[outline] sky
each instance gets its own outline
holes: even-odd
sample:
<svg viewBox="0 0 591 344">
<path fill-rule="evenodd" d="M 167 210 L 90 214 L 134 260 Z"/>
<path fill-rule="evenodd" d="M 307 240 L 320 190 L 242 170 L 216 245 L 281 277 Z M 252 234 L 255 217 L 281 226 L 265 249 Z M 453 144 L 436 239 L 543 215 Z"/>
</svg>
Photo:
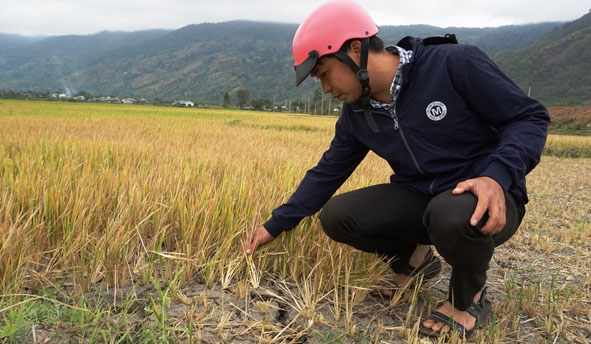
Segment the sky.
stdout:
<svg viewBox="0 0 591 344">
<path fill-rule="evenodd" d="M 234 20 L 248 20 L 299 24 L 315 7 L 328 0 L 0 0 L 0 33 L 18 34 L 32 36 L 64 35 L 69 34 L 84 35 L 105 31 L 134 31 L 150 29 L 177 29 L 191 24 L 224 22 Z M 441 27 L 493 27 L 553 21 L 573 21 L 588 13 L 591 8 L 591 2 L 584 0 L 397 0 L 358 0 L 374 19 L 378 26 L 395 25 L 425 24 Z"/>
</svg>

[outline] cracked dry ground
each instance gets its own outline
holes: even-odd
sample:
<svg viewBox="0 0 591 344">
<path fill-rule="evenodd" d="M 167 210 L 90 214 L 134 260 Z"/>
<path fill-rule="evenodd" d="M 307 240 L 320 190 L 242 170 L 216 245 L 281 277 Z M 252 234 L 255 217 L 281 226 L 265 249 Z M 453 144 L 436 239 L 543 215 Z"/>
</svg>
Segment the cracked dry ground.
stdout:
<svg viewBox="0 0 591 344">
<path fill-rule="evenodd" d="M 193 340 L 199 343 L 382 343 L 430 343 L 438 341 L 416 336 L 419 318 L 426 315 L 445 297 L 450 270 L 445 263 L 443 272 L 437 280 L 425 282 L 416 295 L 415 306 L 411 308 L 414 289 L 410 288 L 400 292 L 397 300 L 386 300 L 380 297 L 372 290 L 351 285 L 336 292 L 342 295 L 335 304 L 334 292 L 326 295 L 319 300 L 306 303 L 306 290 L 300 286 L 270 277 L 262 281 L 256 288 L 246 281 L 234 281 L 227 289 L 218 284 L 208 288 L 201 277 L 197 278 L 181 290 L 169 289 L 167 285 L 141 284 L 115 289 L 105 289 L 99 284 L 83 297 L 89 306 L 108 303 L 112 306 L 112 316 L 101 320 L 115 324 L 124 320 L 129 333 L 138 333 L 144 327 L 156 328 L 160 322 L 172 333 L 175 329 L 190 330 Z M 507 271 L 521 265 L 528 265 L 527 260 L 511 254 L 496 254 L 489 271 L 489 296 L 493 301 L 493 314 L 502 312 L 500 308 L 506 296 L 503 292 Z M 60 343 L 71 342 L 66 334 L 56 335 L 57 329 L 38 324 L 35 329 L 37 342 Z M 536 330 L 533 323 L 525 321 L 519 324 L 519 333 L 508 333 L 503 336 L 504 342 L 515 343 L 531 337 Z M 477 342 L 487 342 L 484 336 L 477 336 Z M 334 313 L 337 308 L 341 311 L 337 318 Z M 188 340 L 185 333 L 179 340 Z M 480 328 L 487 329 L 488 322 Z"/>
</svg>

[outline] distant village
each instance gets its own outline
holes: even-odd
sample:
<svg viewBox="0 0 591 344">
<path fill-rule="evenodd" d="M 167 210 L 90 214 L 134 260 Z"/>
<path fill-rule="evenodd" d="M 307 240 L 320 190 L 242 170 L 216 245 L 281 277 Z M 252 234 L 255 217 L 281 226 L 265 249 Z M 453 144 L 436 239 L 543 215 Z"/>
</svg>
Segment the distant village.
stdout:
<svg viewBox="0 0 591 344">
<path fill-rule="evenodd" d="M 89 102 L 115 104 L 130 104 L 155 105 L 185 107 L 208 107 L 211 105 L 201 104 L 197 104 L 193 101 L 184 99 L 174 100 L 156 98 L 151 100 L 145 98 L 137 99 L 129 97 L 126 98 L 114 96 L 94 96 L 85 92 L 81 92 L 74 94 L 67 92 L 47 92 L 0 90 L 0 99 L 42 100 L 49 100 L 71 102 Z"/>
<path fill-rule="evenodd" d="M 132 98 L 123 98 L 107 96 L 95 97 L 89 97 L 88 99 L 83 95 L 79 95 L 71 96 L 65 93 L 51 93 L 49 97 L 54 100 L 70 101 L 89 102 L 95 102 L 115 104 L 148 104 L 150 103 L 147 99 L 143 98 L 139 100 Z M 176 100 L 172 102 L 172 106 L 189 107 L 195 107 L 194 101 L 186 100 Z"/>
</svg>

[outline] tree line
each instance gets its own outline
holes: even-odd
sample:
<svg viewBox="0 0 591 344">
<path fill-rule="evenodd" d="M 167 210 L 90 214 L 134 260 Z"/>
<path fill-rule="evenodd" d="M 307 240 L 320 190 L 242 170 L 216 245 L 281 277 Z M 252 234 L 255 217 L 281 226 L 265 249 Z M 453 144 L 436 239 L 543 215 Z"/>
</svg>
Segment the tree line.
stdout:
<svg viewBox="0 0 591 344">
<path fill-rule="evenodd" d="M 305 113 L 315 115 L 339 115 L 343 105 L 339 101 L 335 101 L 332 97 L 323 94 L 320 86 L 314 90 L 314 94 L 306 99 L 302 99 L 297 97 L 277 103 L 269 99 L 259 98 L 251 100 L 250 91 L 244 88 L 238 89 L 235 93 L 235 106 L 241 109 L 264 111 L 286 111 L 296 113 Z M 222 107 L 227 108 L 231 107 L 231 97 L 230 92 L 226 91 L 223 96 Z"/>
</svg>

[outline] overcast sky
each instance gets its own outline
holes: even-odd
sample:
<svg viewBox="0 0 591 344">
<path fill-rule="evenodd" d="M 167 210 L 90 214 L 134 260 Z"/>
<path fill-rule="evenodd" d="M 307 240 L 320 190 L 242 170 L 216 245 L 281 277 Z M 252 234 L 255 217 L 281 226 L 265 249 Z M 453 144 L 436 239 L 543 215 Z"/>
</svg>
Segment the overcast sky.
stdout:
<svg viewBox="0 0 591 344">
<path fill-rule="evenodd" d="M 32 35 L 90 34 L 106 30 L 113 31 L 132 31 L 158 28 L 177 29 L 187 25 L 208 22 L 222 22 L 241 19 L 245 20 L 299 23 L 319 4 L 327 1 L 311 0 L 0 0 L 0 33 L 11 33 Z M 588 13 L 591 5 L 587 0 L 362 0 L 358 0 L 372 16 L 378 25 L 426 24 L 442 27 L 493 27 L 505 25 L 535 23 L 550 21 L 572 21 Z"/>
</svg>

